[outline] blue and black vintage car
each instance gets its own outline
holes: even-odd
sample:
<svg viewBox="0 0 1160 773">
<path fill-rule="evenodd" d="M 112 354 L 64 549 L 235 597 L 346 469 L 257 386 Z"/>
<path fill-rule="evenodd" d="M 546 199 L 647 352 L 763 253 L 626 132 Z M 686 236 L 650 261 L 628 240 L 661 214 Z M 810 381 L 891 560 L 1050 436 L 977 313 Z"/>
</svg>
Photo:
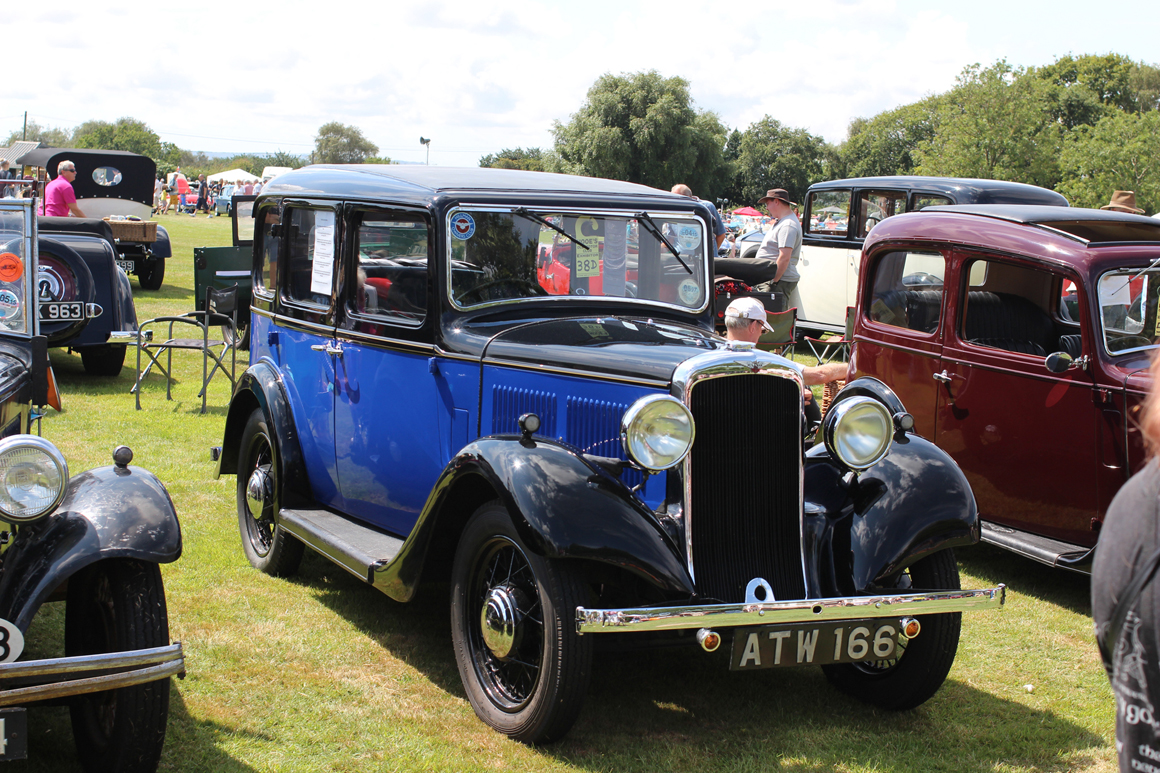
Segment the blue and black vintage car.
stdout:
<svg viewBox="0 0 1160 773">
<path fill-rule="evenodd" d="M 794 362 L 715 336 L 709 210 L 695 200 L 628 183 L 518 171 L 390 166 L 314 166 L 281 175 L 259 197 L 255 211 L 251 358 L 229 408 L 218 473 L 235 475 L 243 550 L 254 566 L 275 576 L 293 573 L 307 546 L 398 601 L 410 601 L 422 580 L 450 579 L 453 647 L 468 698 L 480 718 L 502 733 L 533 744 L 559 738 L 576 719 L 589 681 L 594 643 L 603 637 L 682 640 L 711 652 L 725 644 L 733 670 L 817 663 L 839 688 L 880 706 L 902 709 L 920 705 L 940 687 L 955 657 L 962 611 L 1001 605 L 1003 587 L 962 591 L 952 549 L 979 540 L 979 522 L 968 482 L 947 454 L 908 431 L 913 423 L 895 394 L 875 379 L 858 379 L 837 396 L 811 448 L 803 418 L 803 372 Z"/>
<path fill-rule="evenodd" d="M 0 199 L 0 735 L 0 761 L 25 756 L 27 737 L 27 705 L 69 705 L 79 762 L 88 771 L 156 771 L 165 736 L 169 699 L 169 677 L 185 672 L 181 644 L 170 644 L 165 596 L 159 564 L 174 561 L 181 555 L 181 533 L 173 504 L 163 484 L 147 470 L 131 465 L 132 451 L 124 445 L 113 451 L 113 465 L 71 476 L 61 451 L 37 434 L 44 406 L 61 407 L 47 353 L 50 339 L 41 320 L 85 319 L 79 301 L 56 299 L 38 292 L 38 245 L 34 199 Z M 24 650 L 25 635 L 35 616 L 47 602 L 65 602 L 64 657 L 39 659 Z"/>
</svg>

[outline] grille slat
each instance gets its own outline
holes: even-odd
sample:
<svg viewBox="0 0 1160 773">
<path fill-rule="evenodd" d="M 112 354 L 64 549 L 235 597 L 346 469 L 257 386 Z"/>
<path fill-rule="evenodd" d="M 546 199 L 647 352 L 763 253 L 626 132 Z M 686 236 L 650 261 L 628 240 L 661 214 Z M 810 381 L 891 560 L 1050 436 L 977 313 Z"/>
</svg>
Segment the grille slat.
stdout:
<svg viewBox="0 0 1160 773">
<path fill-rule="evenodd" d="M 519 433 L 518 417 L 526 413 L 535 413 L 541 418 L 541 428 L 536 434 L 546 437 L 556 437 L 556 394 L 539 390 L 523 389 L 497 385 L 493 387 L 493 406 L 492 433 Z"/>
<path fill-rule="evenodd" d="M 620 440 L 620 422 L 629 405 L 622 403 L 571 396 L 567 398 L 566 432 L 564 439 L 585 453 L 612 458 L 627 459 Z M 630 487 L 638 485 L 642 479 L 641 472 L 634 470 L 625 470 L 621 479 Z"/>
<path fill-rule="evenodd" d="M 801 392 L 793 380 L 774 376 L 742 374 L 699 380 L 692 389 L 690 408 L 696 422 L 696 439 L 690 456 L 692 557 L 698 593 L 729 603 L 743 602 L 746 584 L 755 577 L 765 578 L 779 600 L 805 598 L 801 558 L 800 501 L 801 439 Z"/>
</svg>

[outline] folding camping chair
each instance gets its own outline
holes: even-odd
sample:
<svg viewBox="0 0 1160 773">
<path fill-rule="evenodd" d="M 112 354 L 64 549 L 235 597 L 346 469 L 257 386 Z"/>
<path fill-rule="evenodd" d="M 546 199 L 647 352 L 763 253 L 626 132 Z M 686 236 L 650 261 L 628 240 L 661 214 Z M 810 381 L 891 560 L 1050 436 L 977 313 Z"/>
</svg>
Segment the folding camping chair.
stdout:
<svg viewBox="0 0 1160 773">
<path fill-rule="evenodd" d="M 136 394 L 136 409 L 141 410 L 140 385 L 154 366 L 166 376 L 166 399 L 171 401 L 172 371 L 172 355 L 174 350 L 201 351 L 203 364 L 202 385 L 198 396 L 202 398 L 202 414 L 206 411 L 208 386 L 219 370 L 231 380 L 231 387 L 236 386 L 236 352 L 240 337 L 237 331 L 238 285 L 222 290 L 207 288 L 205 310 L 188 312 L 178 317 L 160 317 L 148 320 L 139 325 L 137 341 L 137 373 L 134 385 L 130 391 Z M 179 338 L 174 335 L 175 324 L 191 326 L 199 331 L 200 337 Z M 167 336 L 162 340 L 157 340 L 156 327 L 166 328 Z M 221 339 L 210 337 L 210 328 L 221 329 Z M 228 350 L 232 362 L 228 370 L 223 362 Z M 150 359 L 148 365 L 142 370 L 142 352 Z M 165 365 L 159 359 L 163 352 L 166 356 Z"/>
<path fill-rule="evenodd" d="M 793 307 L 785 311 L 779 312 L 767 312 L 767 319 L 773 330 L 764 332 L 757 342 L 757 348 L 786 356 L 792 356 L 796 333 L 796 324 L 797 308 Z"/>
<path fill-rule="evenodd" d="M 853 328 L 855 307 L 846 307 L 845 332 L 841 337 L 817 338 L 806 336 L 804 339 L 816 359 L 819 366 L 837 359 L 848 361 L 849 348 L 853 341 Z"/>
</svg>

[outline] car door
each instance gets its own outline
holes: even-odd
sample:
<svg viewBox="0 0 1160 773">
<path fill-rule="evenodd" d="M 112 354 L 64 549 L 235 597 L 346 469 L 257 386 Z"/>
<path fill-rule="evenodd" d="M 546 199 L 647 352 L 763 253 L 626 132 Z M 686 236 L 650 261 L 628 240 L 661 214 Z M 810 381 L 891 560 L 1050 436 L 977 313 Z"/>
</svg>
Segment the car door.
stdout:
<svg viewBox="0 0 1160 773">
<path fill-rule="evenodd" d="M 1093 518 L 1097 512 L 1096 459 L 1097 407 L 1090 370 L 1078 367 L 1056 375 L 1044 367 L 1045 354 L 1066 349 L 1077 357 L 1091 352 L 1094 340 L 1084 311 L 1087 303 L 1080 290 L 1078 321 L 1066 310 L 1061 298 L 1065 283 L 1081 284 L 1077 276 L 1006 256 L 955 252 L 949 279 L 960 287 L 946 313 L 956 324 L 946 326 L 942 352 L 941 387 L 938 392 L 936 443 L 960 464 L 972 486 L 982 519 L 1076 544 L 1094 545 Z"/>
<path fill-rule="evenodd" d="M 809 194 L 806 216 L 803 222 L 803 244 L 798 266 L 800 278 L 794 293 L 788 300 L 789 305 L 797 306 L 799 325 L 811 329 L 841 332 L 844 328 L 846 308 L 852 304 L 857 290 L 857 266 L 861 259 L 860 242 L 853 244 L 848 238 L 851 195 L 851 189 L 813 191 Z"/>
<path fill-rule="evenodd" d="M 335 379 L 335 294 L 334 269 L 340 226 L 335 205 L 303 201 L 285 202 L 279 229 L 283 259 L 279 268 L 280 305 L 275 346 L 271 348 L 291 402 L 297 431 L 312 492 L 318 502 L 333 507 L 339 507 L 333 426 Z"/>
<path fill-rule="evenodd" d="M 876 377 L 891 386 L 915 420 L 915 432 L 928 439 L 933 439 L 935 431 L 935 413 L 938 383 L 934 378 L 940 369 L 942 320 L 944 303 L 943 280 L 946 262 L 942 253 L 928 248 L 911 250 L 888 247 L 867 258 L 864 269 L 868 273 L 855 323 L 856 339 L 851 366 L 855 375 Z"/>
<path fill-rule="evenodd" d="M 428 258 L 432 240 L 429 219 L 424 211 L 351 206 L 346 214 L 349 237 L 344 268 L 344 290 L 335 361 L 334 447 L 343 511 L 401 536 L 410 533 L 447 459 L 445 433 L 440 432 L 438 368 L 431 331 L 435 317 L 427 312 L 432 296 Z"/>
</svg>

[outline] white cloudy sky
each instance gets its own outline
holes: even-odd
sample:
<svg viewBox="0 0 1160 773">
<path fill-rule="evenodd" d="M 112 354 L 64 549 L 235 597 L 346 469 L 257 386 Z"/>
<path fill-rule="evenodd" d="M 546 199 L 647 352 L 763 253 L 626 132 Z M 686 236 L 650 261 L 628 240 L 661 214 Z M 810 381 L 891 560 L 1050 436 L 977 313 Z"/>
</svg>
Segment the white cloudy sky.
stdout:
<svg viewBox="0 0 1160 773">
<path fill-rule="evenodd" d="M 1014 65 L 1045 65 L 1059 55 L 1115 52 L 1153 64 L 1160 63 L 1160 1 L 1094 4 L 1065 0 L 986 0 L 962 3 L 902 0 L 818 0 L 730 3 L 594 0 L 562 3 L 513 0 L 361 3 L 333 2 L 103 2 L 54 1 L 5 5 L 5 41 L 35 43 L 28 56 L 4 55 L 9 75 L 0 89 L 0 138 L 20 127 L 24 113 L 42 125 L 71 127 L 85 120 L 133 116 L 183 148 L 213 152 L 309 152 L 318 126 L 332 120 L 355 125 L 390 158 L 424 161 L 419 135 L 432 138 L 431 164 L 476 165 L 480 156 L 507 147 L 550 147 L 552 121 L 569 119 L 599 75 L 652 69 L 689 80 L 696 107 L 715 111 L 727 126 L 742 128 L 765 115 L 841 142 L 850 118 L 870 115 L 948 88 L 965 65 L 1006 57 Z"/>
</svg>

